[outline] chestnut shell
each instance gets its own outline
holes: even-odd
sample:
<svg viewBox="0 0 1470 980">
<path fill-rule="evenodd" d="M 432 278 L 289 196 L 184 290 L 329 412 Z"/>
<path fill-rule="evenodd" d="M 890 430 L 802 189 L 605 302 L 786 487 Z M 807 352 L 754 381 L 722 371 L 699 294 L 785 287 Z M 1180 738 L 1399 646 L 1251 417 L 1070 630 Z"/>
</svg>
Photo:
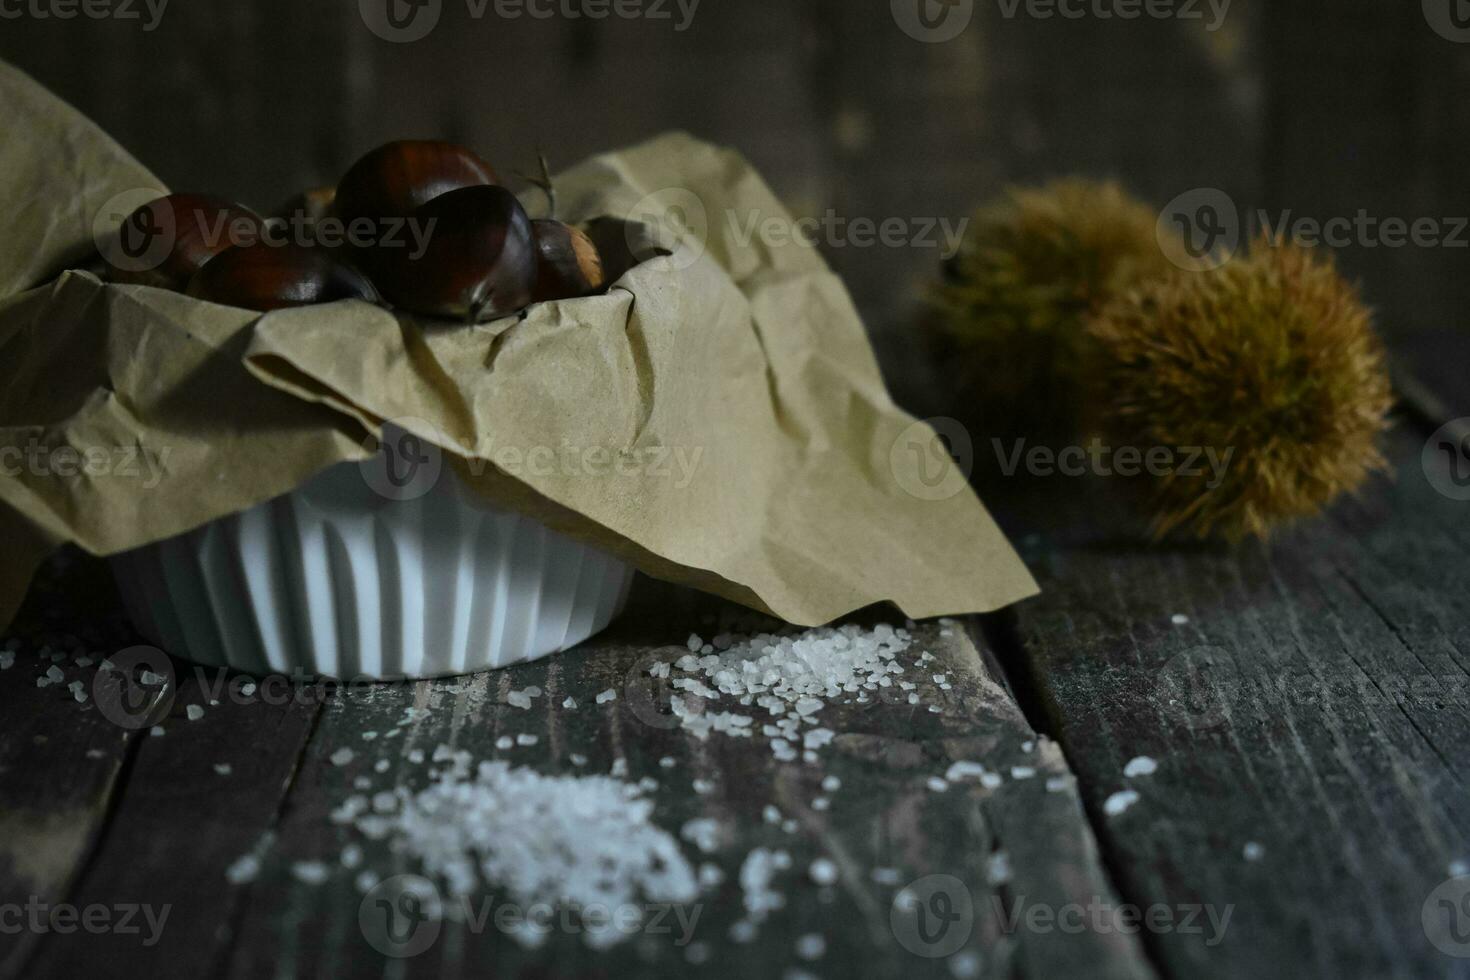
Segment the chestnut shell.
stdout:
<svg viewBox="0 0 1470 980">
<path fill-rule="evenodd" d="M 369 152 L 352 165 L 339 182 L 334 207 L 337 215 L 347 222 L 363 218 L 375 221 L 407 217 L 418 208 L 438 196 L 461 188 L 499 184 L 498 176 L 490 164 L 467 148 L 447 141 L 427 140 L 400 140 L 387 143 Z"/>
<path fill-rule="evenodd" d="M 378 301 L 378 294 L 372 283 L 357 269 L 327 250 L 296 245 L 271 245 L 260 242 L 233 247 L 222 252 L 197 272 L 188 284 L 187 295 L 221 304 L 265 312 L 272 310 L 354 298 L 372 302 Z"/>
<path fill-rule="evenodd" d="M 537 302 L 580 297 L 594 293 L 603 288 L 606 282 L 601 256 L 595 244 L 582 230 L 555 219 L 539 219 L 532 222 L 537 248 L 537 273 L 533 300 Z"/>
<path fill-rule="evenodd" d="M 413 313 L 476 322 L 514 313 L 530 304 L 536 276 L 536 246 L 530 219 L 516 197 L 501 186 L 485 185 L 463 188 L 440 195 L 417 209 L 410 218 L 427 234 L 422 253 L 415 256 L 411 243 L 372 249 L 369 261 L 375 282 L 392 304 Z"/>
<path fill-rule="evenodd" d="M 157 236 L 169 236 L 168 248 L 157 264 L 145 269 L 123 268 L 113 264 L 110 276 L 114 281 L 152 285 L 181 291 L 196 273 L 216 255 L 234 246 L 230 228 L 235 221 L 249 222 L 252 237 L 258 235 L 263 225 L 260 217 L 244 206 L 218 196 L 186 192 L 166 195 L 139 207 L 124 219 L 119 229 L 124 254 L 146 254 L 150 247 L 156 247 Z"/>
</svg>

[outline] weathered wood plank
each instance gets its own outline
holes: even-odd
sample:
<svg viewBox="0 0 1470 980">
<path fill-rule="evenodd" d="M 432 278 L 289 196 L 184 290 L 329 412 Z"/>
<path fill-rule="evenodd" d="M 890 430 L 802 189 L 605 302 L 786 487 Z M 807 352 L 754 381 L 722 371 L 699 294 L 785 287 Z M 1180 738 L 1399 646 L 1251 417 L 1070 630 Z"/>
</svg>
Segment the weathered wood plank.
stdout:
<svg viewBox="0 0 1470 980">
<path fill-rule="evenodd" d="M 1420 921 L 1432 891 L 1470 857 L 1470 796 L 1465 792 L 1470 740 L 1470 634 L 1465 631 L 1470 531 L 1464 504 L 1439 494 L 1419 465 L 1424 432 L 1402 427 L 1391 442 L 1398 479 L 1378 481 L 1364 498 L 1266 544 L 1227 550 L 1120 545 L 1106 488 L 1072 488 L 1071 505 L 1049 509 L 1055 529 L 1029 541 L 1045 594 L 1018 611 L 1024 654 L 1015 661 L 1082 781 L 1085 798 L 1124 896 L 1137 903 L 1198 904 L 1235 910 L 1222 942 L 1208 949 L 1170 932 L 1148 936 L 1149 946 L 1171 976 L 1287 975 L 1410 976 L 1466 975 L 1466 964 L 1435 948 Z M 1127 786 L 1141 793 L 1141 802 L 1115 817 L 1103 811 L 1109 795 Z M 1138 754 L 1158 760 L 1156 775 L 1125 779 L 1123 765 Z"/>
<path fill-rule="evenodd" d="M 7 869 L 5 900 L 24 901 L 23 893 L 78 908 L 140 906 L 164 918 L 157 933 L 143 912 L 135 914 L 137 933 L 26 931 L 8 951 L 12 975 L 73 977 L 105 963 L 107 975 L 376 975 L 388 967 L 359 930 L 357 871 L 336 865 L 343 845 L 361 836 L 330 821 L 329 813 L 365 779 L 372 791 L 401 785 L 422 788 L 428 767 L 410 757 L 445 743 L 484 758 L 506 757 L 544 772 L 608 772 L 621 759 L 630 779 L 655 778 L 656 823 L 674 832 L 696 815 L 720 822 L 720 848 L 706 857 L 682 843 L 691 858 L 716 864 L 726 877 L 690 911 L 689 932 L 643 936 L 605 953 L 589 951 L 575 935 L 558 935 L 541 950 L 524 950 L 501 933 L 451 924 L 430 950 L 405 964 L 408 975 L 684 973 L 697 964 L 774 976 L 790 966 L 831 973 L 951 975 L 947 959 L 915 955 L 899 941 L 889 918 L 899 888 L 932 873 L 952 875 L 971 902 L 966 949 L 986 972 L 1067 973 L 1128 977 L 1152 975 L 1135 938 L 1112 933 L 1033 933 L 1009 921 L 1017 912 L 1116 902 L 1057 746 L 1035 736 L 960 625 L 923 624 L 908 657 L 930 649 L 937 659 L 908 671 L 929 709 L 900 700 L 828 706 L 821 722 L 838 733 L 819 765 L 776 762 L 765 738 L 695 740 L 666 714 L 668 690 L 653 696 L 642 666 L 682 655 L 690 630 L 712 633 L 760 618 L 697 594 L 646 581 L 625 620 L 580 650 L 510 670 L 436 682 L 324 689 L 277 680 L 242 693 L 243 681 L 174 662 L 179 685 L 161 734 L 136 733 L 117 787 L 127 734 L 60 686 L 34 687 L 45 665 L 25 658 L 0 676 L 9 717 L 28 721 L 0 736 L 8 777 L 0 785 L 8 827 L 30 822 L 6 851 L 25 865 Z M 76 559 L 51 568 L 28 617 L 82 632 L 104 623 L 112 632 L 88 639 L 102 653 L 135 643 L 99 563 Z M 774 884 L 788 901 L 749 944 L 732 941 L 727 930 L 741 914 L 740 860 L 755 846 L 786 849 L 792 862 Z M 979 760 L 994 771 L 1029 765 L 1036 775 L 988 788 L 969 782 L 938 793 L 927 782 L 959 759 Z M 383 844 L 362 840 L 366 867 L 385 875 L 415 869 Z M 819 855 L 835 861 L 841 876 L 831 888 L 814 885 L 805 871 Z M 546 691 L 529 712 L 505 704 L 505 692 L 534 683 Z M 812 933 L 825 936 L 826 956 L 810 965 L 795 954 L 797 940 Z M 321 886 L 294 878 L 295 862 L 320 860 L 334 870 Z M 231 881 L 227 870 L 247 853 L 262 857 L 257 881 Z M 537 746 L 498 750 L 499 735 L 537 733 Z M 66 675 L 90 688 L 95 667 L 66 664 Z M 354 748 L 354 761 L 338 767 L 329 758 L 341 747 Z M 1006 881 L 991 872 L 998 851 L 1008 856 Z M 778 807 L 790 828 L 767 822 L 765 806 Z M 953 687 L 942 691 L 928 675 L 943 672 Z M 618 690 L 618 700 L 597 706 L 596 694 Z M 408 706 L 424 709 L 422 717 L 400 723 Z M 819 785 L 829 773 L 843 782 L 835 791 Z M 694 779 L 709 780 L 710 792 L 695 792 Z"/>
<path fill-rule="evenodd" d="M 365 865 L 385 876 L 415 869 L 384 846 L 331 823 L 329 815 L 364 777 L 372 792 L 403 786 L 422 789 L 429 765 L 408 761 L 415 750 L 429 757 L 440 743 L 469 750 L 478 759 L 503 758 L 549 773 L 605 773 L 624 759 L 630 780 L 654 778 L 657 824 L 673 831 L 695 816 L 719 820 L 722 846 L 702 859 L 720 866 L 726 879 L 699 902 L 691 935 L 644 935 L 606 952 L 591 952 L 573 934 L 557 934 L 540 950 L 525 950 L 497 931 L 449 923 L 430 949 L 404 963 L 405 975 L 679 975 L 704 962 L 718 973 L 771 976 L 796 966 L 831 975 L 950 975 L 946 962 L 906 952 L 888 923 L 892 901 L 899 886 L 936 872 L 959 877 L 973 900 L 973 935 L 967 945 L 987 971 L 1052 975 L 1085 967 L 1096 976 L 1150 976 L 1136 941 L 1123 935 L 1006 935 L 995 902 L 1060 905 L 1113 901 L 1063 762 L 1050 742 L 1026 752 L 1021 743 L 1033 738 L 1015 706 L 989 677 L 963 630 L 926 626 L 923 645 L 939 657 L 932 669 L 951 673 L 953 692 L 941 692 L 926 678 L 920 688 L 926 701 L 945 705 L 940 714 L 903 704 L 843 705 L 826 708 L 821 722 L 839 733 L 819 766 L 775 762 L 765 738 L 696 740 L 638 697 L 637 668 L 653 653 L 670 660 L 684 652 L 680 642 L 716 605 L 648 582 L 639 608 L 605 637 L 550 660 L 462 680 L 377 688 L 369 694 L 342 694 L 328 702 L 260 879 L 251 889 L 230 965 L 234 976 L 375 974 L 385 968 L 356 925 L 362 894 L 352 883 L 356 872 L 335 866 L 325 884 L 306 885 L 292 877 L 292 862 L 333 859 L 350 840 L 364 846 Z M 786 849 L 793 863 L 774 884 L 788 901 L 749 944 L 731 941 L 727 930 L 741 914 L 740 858 L 755 845 Z M 941 794 L 924 785 L 957 758 L 980 759 L 993 768 L 1030 764 L 1038 775 L 991 790 L 956 786 Z M 805 873 L 819 855 L 835 860 L 842 874 L 836 887 L 820 889 Z M 808 965 L 794 954 L 798 937 L 815 933 L 826 937 L 826 957 Z M 1009 852 L 1013 878 L 1000 888 L 988 884 L 986 865 L 996 850 Z M 546 692 L 529 712 L 504 704 L 505 692 L 534 684 Z M 539 736 L 537 746 L 496 749 L 496 738 L 522 732 Z M 762 819 L 767 804 L 798 823 L 790 832 Z M 335 767 L 329 757 L 343 747 L 355 750 L 351 763 Z M 597 706 L 596 693 L 609 688 L 620 691 L 618 701 Z M 893 881 L 872 881 L 874 867 L 894 868 Z M 409 724 L 399 722 L 409 705 L 428 710 Z M 822 775 L 838 775 L 841 789 L 822 791 Z M 830 810 L 811 807 L 818 795 L 830 798 Z M 706 794 L 692 789 L 696 778 L 713 784 Z M 1061 777 L 1066 785 L 1047 792 L 1048 777 Z M 572 754 L 586 755 L 585 767 L 569 761 Z M 560 708 L 570 694 L 578 708 Z"/>
<path fill-rule="evenodd" d="M 129 931 L 22 931 L 24 946 L 15 965 L 26 975 L 77 976 L 94 972 L 98 962 L 108 963 L 108 975 L 198 976 L 208 974 L 228 944 L 237 893 L 225 883 L 225 869 L 271 828 L 290 783 L 321 699 L 316 686 L 239 694 L 243 680 L 225 674 L 175 661 L 175 687 L 159 735 L 114 724 L 92 699 L 77 704 L 64 684 L 37 689 L 32 678 L 48 662 L 22 652 L 13 668 L 0 674 L 0 691 L 7 692 L 7 729 L 0 750 L 9 757 L 0 790 L 4 845 L 21 869 L 40 869 L 27 893 L 77 909 L 149 907 L 162 932 L 151 926 L 144 911 L 133 912 Z M 39 584 L 32 601 L 60 631 L 90 634 L 86 648 L 98 659 L 141 642 L 123 620 L 104 565 L 87 558 L 65 563 L 57 580 Z M 99 667 L 62 662 L 67 681 L 80 680 L 90 698 Z M 198 720 L 188 718 L 190 705 L 205 709 Z M 13 901 L 9 880 L 0 901 Z"/>
<path fill-rule="evenodd" d="M 86 590 L 60 590 L 56 581 L 65 561 L 43 568 L 33 592 L 9 633 L 18 648 L 2 655 L 14 664 L 0 673 L 0 716 L 6 724 L 0 743 L 0 905 L 26 907 L 62 901 L 97 838 L 128 756 L 128 734 L 76 701 L 67 685 L 79 679 L 89 682 L 94 671 L 72 662 L 77 649 L 99 656 L 112 650 L 120 629 L 108 619 L 109 606 L 88 602 Z M 41 934 L 28 929 L 13 932 L 9 918 L 0 934 L 0 977 L 17 977 Z M 54 666 L 65 680 L 38 689 L 37 683 Z M 42 652 L 52 650 L 66 655 L 56 662 Z"/>
</svg>

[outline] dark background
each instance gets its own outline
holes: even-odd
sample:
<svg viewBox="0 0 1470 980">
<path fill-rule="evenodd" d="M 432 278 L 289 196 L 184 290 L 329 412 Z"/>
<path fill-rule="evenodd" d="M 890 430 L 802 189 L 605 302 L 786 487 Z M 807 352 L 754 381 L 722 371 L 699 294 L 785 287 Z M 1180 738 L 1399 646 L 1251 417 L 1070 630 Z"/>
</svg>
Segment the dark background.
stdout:
<svg viewBox="0 0 1470 980">
<path fill-rule="evenodd" d="M 975 0 L 970 26 L 955 40 L 925 44 L 902 31 L 887 0 L 703 0 L 686 31 L 672 2 L 669 19 L 504 19 L 491 6 L 477 20 L 464 0 L 445 0 L 437 28 L 414 43 L 389 43 L 369 31 L 354 0 L 256 0 L 230 3 L 172 0 L 153 32 L 130 20 L 0 19 L 0 53 L 93 117 L 171 186 L 230 194 L 255 207 L 270 207 L 303 186 L 332 181 L 359 153 L 391 137 L 436 135 L 469 143 L 503 170 L 531 168 L 539 144 L 558 166 L 677 127 L 737 147 L 752 159 L 796 213 L 882 219 L 960 218 L 1008 184 L 1072 173 L 1116 177 L 1156 208 L 1192 187 L 1219 187 L 1241 207 L 1316 217 L 1447 218 L 1470 215 L 1470 45 L 1448 40 L 1430 26 L 1434 10 L 1458 0 L 1233 0 L 1219 30 L 1208 31 L 1209 7 L 1201 2 L 1202 19 L 1036 18 L 996 0 Z M 1461 370 L 1470 352 L 1460 318 L 1470 294 L 1470 247 L 1347 248 L 1341 263 L 1364 287 L 1399 355 L 1427 375 Z M 941 256 L 935 248 L 825 248 L 859 301 L 895 389 L 917 409 L 942 407 L 944 382 L 908 339 L 918 295 Z"/>
</svg>

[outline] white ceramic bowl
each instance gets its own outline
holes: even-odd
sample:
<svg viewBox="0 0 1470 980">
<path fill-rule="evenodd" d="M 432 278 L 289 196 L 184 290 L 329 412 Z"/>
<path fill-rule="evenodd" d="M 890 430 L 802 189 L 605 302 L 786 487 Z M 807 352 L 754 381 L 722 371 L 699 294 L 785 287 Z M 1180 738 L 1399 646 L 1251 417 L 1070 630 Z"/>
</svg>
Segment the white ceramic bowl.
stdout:
<svg viewBox="0 0 1470 980">
<path fill-rule="evenodd" d="M 410 499 L 393 499 L 372 488 L 373 476 L 357 464 L 338 464 L 295 491 L 184 534 L 112 557 L 113 572 L 134 623 L 150 641 L 182 659 L 259 674 L 296 672 L 341 679 L 401 679 L 461 674 L 517 663 L 569 648 L 603 629 L 623 609 L 634 569 L 600 550 L 564 536 L 531 519 L 495 508 L 467 487 L 451 468 L 436 469 L 432 485 Z"/>
</svg>

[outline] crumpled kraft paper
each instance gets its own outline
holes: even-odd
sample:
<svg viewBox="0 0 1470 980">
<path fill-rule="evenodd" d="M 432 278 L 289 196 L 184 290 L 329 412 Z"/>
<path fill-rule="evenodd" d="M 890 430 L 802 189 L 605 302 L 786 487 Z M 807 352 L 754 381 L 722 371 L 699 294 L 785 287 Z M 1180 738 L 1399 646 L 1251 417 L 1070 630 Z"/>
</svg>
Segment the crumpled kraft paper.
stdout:
<svg viewBox="0 0 1470 980">
<path fill-rule="evenodd" d="M 892 405 L 850 297 L 813 247 L 748 234 L 756 222 L 791 219 L 758 175 L 736 154 L 679 134 L 594 158 L 557 178 L 563 219 L 629 218 L 629 243 L 658 242 L 602 296 L 534 305 L 525 315 L 474 326 L 405 317 L 356 301 L 260 314 L 209 304 L 150 287 L 106 284 L 82 270 L 41 283 L 49 262 L 86 255 L 93 242 L 90 206 L 123 188 L 155 186 L 153 178 L 91 124 L 12 69 L 2 68 L 0 106 L 21 106 L 24 129 L 10 133 L 0 187 L 9 233 L 1 243 L 0 360 L 0 531 L 17 558 L 0 565 L 0 623 L 9 622 L 40 559 L 64 541 L 103 556 L 171 536 L 289 491 L 332 463 L 370 458 L 385 420 L 443 451 L 443 460 L 486 496 L 614 553 L 655 576 L 713 592 L 801 625 L 814 625 L 886 599 L 914 617 L 992 610 L 1035 593 L 1033 580 L 931 432 Z M 27 191 L 10 186 L 15 172 L 31 183 Z M 63 147 L 66 167 L 46 166 Z"/>
</svg>

